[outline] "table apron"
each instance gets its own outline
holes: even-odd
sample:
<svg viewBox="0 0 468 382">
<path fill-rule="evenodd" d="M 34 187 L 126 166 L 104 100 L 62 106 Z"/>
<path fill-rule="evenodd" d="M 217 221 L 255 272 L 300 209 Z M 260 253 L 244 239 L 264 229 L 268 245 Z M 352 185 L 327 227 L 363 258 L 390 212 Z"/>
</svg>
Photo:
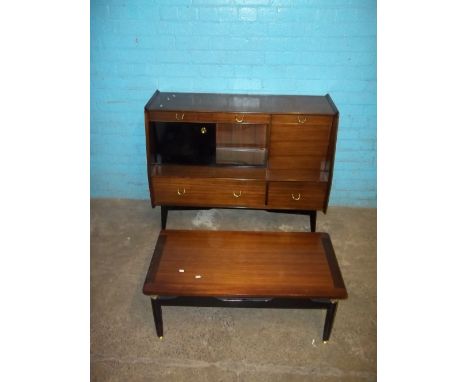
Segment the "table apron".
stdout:
<svg viewBox="0 0 468 382">
<path fill-rule="evenodd" d="M 332 304 L 337 302 L 335 300 L 324 298 L 265 298 L 224 297 L 205 297 L 183 296 L 158 296 L 159 303 L 163 306 L 178 306 L 201 307 L 224 307 L 247 308 L 263 308 L 286 309 L 326 309 Z"/>
</svg>

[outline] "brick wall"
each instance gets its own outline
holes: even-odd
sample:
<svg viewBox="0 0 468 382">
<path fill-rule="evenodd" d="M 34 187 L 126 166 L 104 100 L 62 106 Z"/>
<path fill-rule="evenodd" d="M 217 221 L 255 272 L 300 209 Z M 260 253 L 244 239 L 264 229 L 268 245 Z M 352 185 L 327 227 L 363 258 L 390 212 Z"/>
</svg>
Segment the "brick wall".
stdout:
<svg viewBox="0 0 468 382">
<path fill-rule="evenodd" d="M 91 197 L 149 198 L 146 173 L 143 107 L 155 90 L 275 94 L 330 94 L 341 112 L 333 183 L 330 205 L 376 206 L 376 2 L 369 0 L 91 0 Z"/>
</svg>

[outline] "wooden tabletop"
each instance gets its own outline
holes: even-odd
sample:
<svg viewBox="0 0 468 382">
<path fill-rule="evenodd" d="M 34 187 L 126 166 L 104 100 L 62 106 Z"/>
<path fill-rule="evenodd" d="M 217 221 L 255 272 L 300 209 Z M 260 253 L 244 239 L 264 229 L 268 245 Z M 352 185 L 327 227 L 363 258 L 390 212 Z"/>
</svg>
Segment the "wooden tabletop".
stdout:
<svg viewBox="0 0 468 382">
<path fill-rule="evenodd" d="M 308 114 L 331 115 L 337 114 L 336 108 L 329 96 L 280 95 L 229 94 L 205 93 L 190 93 L 162 92 L 156 91 L 144 108 L 149 111 L 186 111 L 209 112 L 232 112 L 255 113 L 278 114 L 286 113 L 289 114 Z"/>
<path fill-rule="evenodd" d="M 347 293 L 334 251 L 328 233 L 292 232 L 201 231 L 196 230 L 162 230 L 159 236 L 143 289 L 145 295 L 174 296 L 251 297 L 294 297 L 347 299 Z"/>
</svg>

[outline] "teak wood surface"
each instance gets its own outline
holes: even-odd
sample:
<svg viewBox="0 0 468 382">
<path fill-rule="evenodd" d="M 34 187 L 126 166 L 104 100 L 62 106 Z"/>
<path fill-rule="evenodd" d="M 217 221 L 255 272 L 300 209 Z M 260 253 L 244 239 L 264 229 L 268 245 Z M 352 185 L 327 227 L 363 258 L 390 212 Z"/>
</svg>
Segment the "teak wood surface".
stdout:
<svg viewBox="0 0 468 382">
<path fill-rule="evenodd" d="M 155 193 L 155 200 L 161 204 L 174 205 L 209 206 L 213 205 L 220 206 L 256 206 L 263 207 L 265 204 L 265 192 L 266 184 L 264 181 L 250 180 L 240 180 L 210 179 L 208 182 L 206 178 L 174 178 L 161 178 L 156 182 L 153 178 Z"/>
<path fill-rule="evenodd" d="M 287 232 L 207 231 L 176 230 L 161 230 L 143 289 L 143 294 L 160 296 L 237 297 L 251 298 L 256 297 L 325 298 L 342 299 L 347 298 L 347 293 L 329 235 L 325 233 Z"/>
</svg>

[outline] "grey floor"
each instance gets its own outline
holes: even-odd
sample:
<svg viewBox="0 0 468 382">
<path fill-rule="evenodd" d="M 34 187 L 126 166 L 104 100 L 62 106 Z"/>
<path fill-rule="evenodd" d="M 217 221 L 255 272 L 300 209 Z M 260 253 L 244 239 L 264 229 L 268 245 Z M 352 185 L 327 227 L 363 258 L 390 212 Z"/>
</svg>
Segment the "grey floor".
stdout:
<svg viewBox="0 0 468 382">
<path fill-rule="evenodd" d="M 91 380 L 97 381 L 376 381 L 376 209 L 331 207 L 326 215 L 318 213 L 317 230 L 330 233 L 349 294 L 348 300 L 340 302 L 330 342 L 322 345 L 321 338 L 325 313 L 319 310 L 290 310 L 163 307 L 165 337 L 162 342 L 156 337 L 149 299 L 142 294 L 141 290 L 160 227 L 160 208 L 151 209 L 148 201 L 110 200 L 101 199 L 91 201 Z M 274 231 L 309 231 L 308 218 L 304 216 L 268 213 L 263 211 L 215 210 L 201 211 L 175 211 L 169 213 L 167 229 L 261 230 Z"/>
</svg>

